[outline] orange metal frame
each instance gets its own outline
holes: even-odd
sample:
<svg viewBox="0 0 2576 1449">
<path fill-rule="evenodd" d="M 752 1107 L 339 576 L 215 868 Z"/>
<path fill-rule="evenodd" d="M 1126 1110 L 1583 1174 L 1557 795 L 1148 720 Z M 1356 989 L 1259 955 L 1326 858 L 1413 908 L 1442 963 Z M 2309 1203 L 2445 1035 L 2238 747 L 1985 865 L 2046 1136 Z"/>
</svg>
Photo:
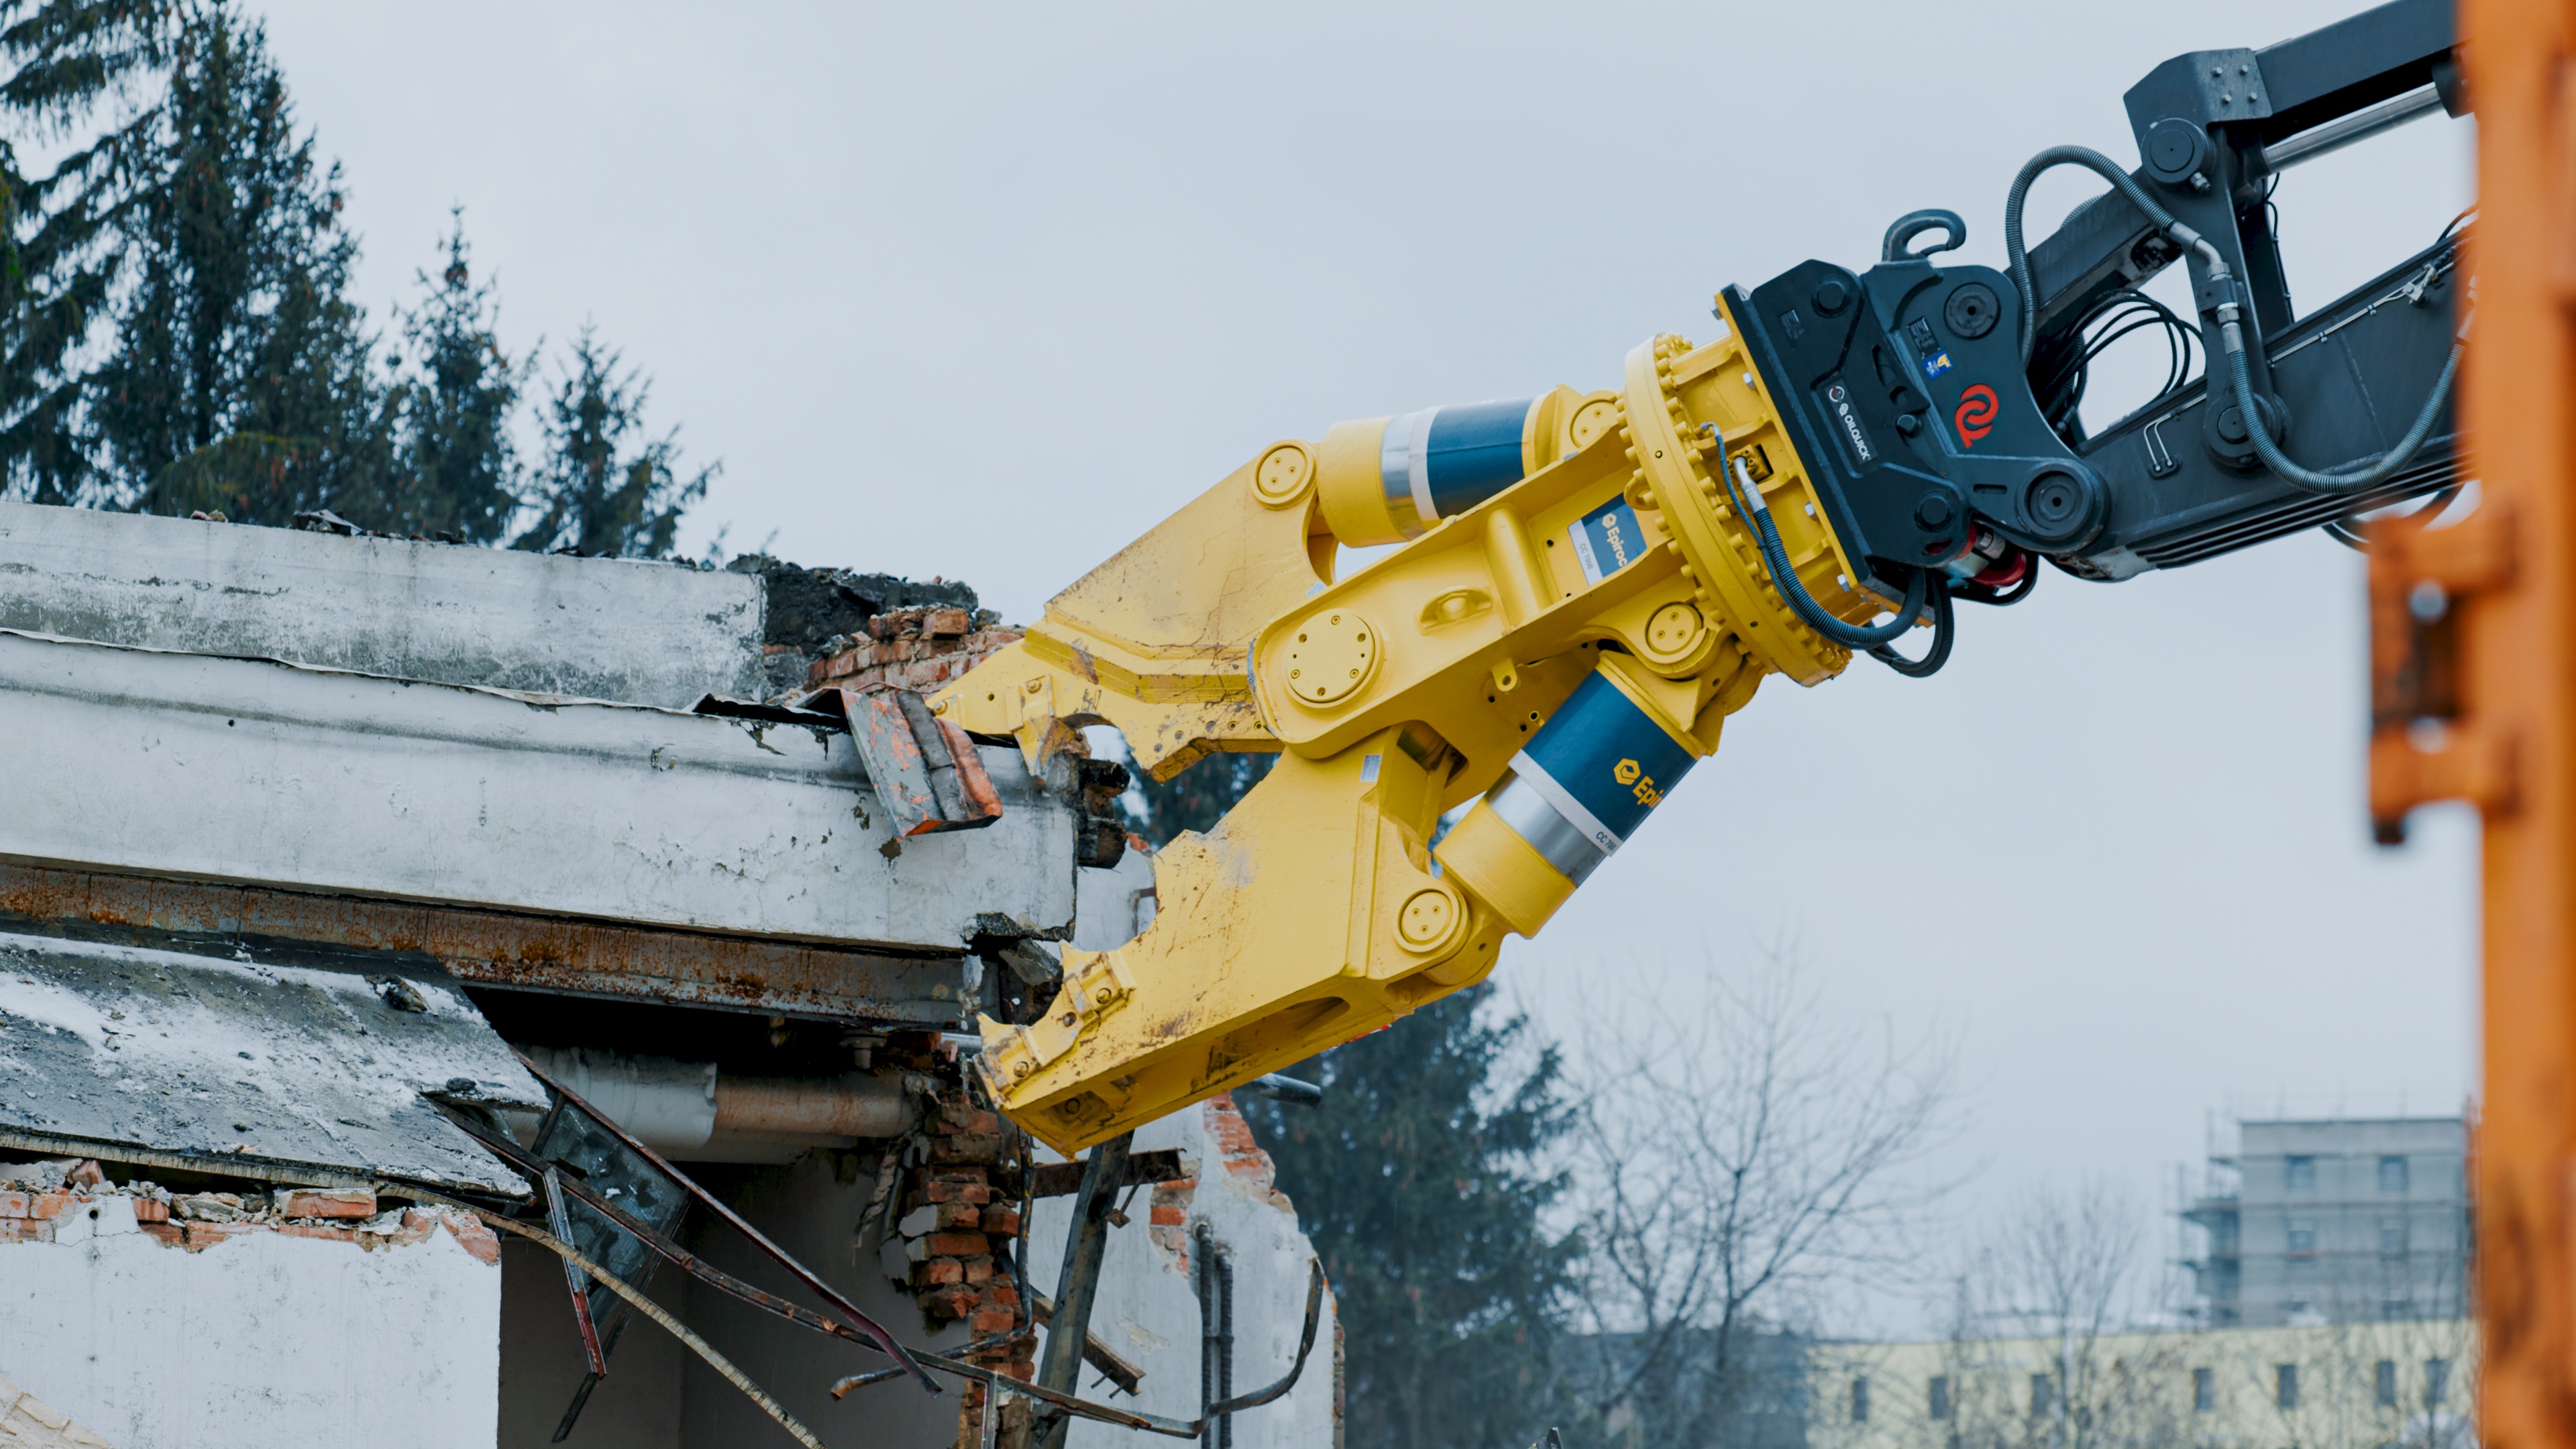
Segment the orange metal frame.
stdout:
<svg viewBox="0 0 2576 1449">
<path fill-rule="evenodd" d="M 2371 804 L 2383 838 L 2396 834 L 2411 807 L 2437 799 L 2468 799 L 2483 812 L 2484 1089 L 2474 1155 L 2479 1302 L 2483 1323 L 2482 1439 L 2498 1449 L 2576 1449 L 2576 490 L 2576 158 L 2576 5 L 2559 0 L 2460 0 L 2463 71 L 2479 128 L 2478 217 L 2469 245 L 2477 306 L 2459 406 L 2482 490 L 2479 509 L 2458 527 L 2428 531 L 2408 522 L 2375 532 L 2371 580 L 2374 674 Z"/>
</svg>

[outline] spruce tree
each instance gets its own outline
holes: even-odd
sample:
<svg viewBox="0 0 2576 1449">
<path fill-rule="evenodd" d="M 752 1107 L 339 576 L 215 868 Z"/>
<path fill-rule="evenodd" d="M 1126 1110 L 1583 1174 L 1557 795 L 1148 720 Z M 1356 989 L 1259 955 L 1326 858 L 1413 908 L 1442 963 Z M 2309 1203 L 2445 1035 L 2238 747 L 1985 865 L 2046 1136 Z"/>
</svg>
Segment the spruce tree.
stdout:
<svg viewBox="0 0 2576 1449">
<path fill-rule="evenodd" d="M 1528 1027 L 1524 1018 L 1492 1019 L 1490 986 L 1464 990 L 1299 1068 L 1326 1087 L 1320 1108 L 1252 1101 L 1246 1110 L 1331 1277 L 1345 1338 L 1346 1430 L 1350 1449 L 1490 1449 L 1528 1444 L 1553 1423 L 1567 1422 L 1551 1366 L 1581 1244 L 1573 1234 L 1551 1235 L 1542 1220 L 1566 1183 L 1547 1163 L 1548 1150 L 1569 1126 L 1556 1049 L 1544 1047 L 1516 1078 L 1497 1079 L 1497 1068 L 1523 1051 Z"/>
<path fill-rule="evenodd" d="M 394 410 L 359 309 L 346 295 L 358 243 L 339 223 L 345 203 L 336 168 L 318 164 L 311 135 L 297 130 L 283 78 L 269 58 L 263 30 L 219 9 L 201 13 L 179 39 L 155 155 L 123 212 L 118 234 L 130 267 L 116 311 L 116 348 L 94 379 L 90 413 L 110 486 L 128 505 L 154 512 L 222 511 L 237 520 L 279 524 L 308 509 L 332 508 L 377 528 L 399 521 L 389 516 Z"/>
<path fill-rule="evenodd" d="M 676 431 L 658 438 L 640 437 L 650 383 L 632 368 L 621 372 L 622 355 L 598 342 L 591 327 L 583 328 L 544 419 L 547 452 L 536 481 L 538 517 L 512 544 L 514 548 L 571 552 L 593 556 L 666 557 L 684 509 L 702 496 L 717 469 L 711 465 L 684 482 L 678 477 Z"/>
<path fill-rule="evenodd" d="M 349 292 L 358 250 L 337 168 L 318 159 L 312 133 L 300 130 L 261 26 L 233 6 L 201 0 L 0 0 L 0 116 L 10 127 L 0 146 L 0 496 L 178 512 L 203 510 L 272 525 L 324 507 L 375 530 L 496 544 L 534 507 L 521 547 L 662 555 L 715 470 L 679 478 L 675 435 L 641 437 L 645 385 L 585 333 L 561 391 L 540 419 L 549 445 L 530 500 L 512 437 L 528 374 L 495 340 L 491 289 L 474 281 L 460 223 L 418 313 L 402 313 L 402 357 L 385 353 Z M 17 147 L 30 138 L 63 148 L 63 159 L 43 177 L 24 173 Z"/>
<path fill-rule="evenodd" d="M 1168 781 L 1155 782 L 1141 770 L 1131 770 L 1131 780 L 1145 807 L 1141 815 L 1128 811 L 1134 827 L 1158 848 L 1185 831 L 1207 832 L 1276 765 L 1275 753 L 1220 752 L 1201 757 Z"/>
<path fill-rule="evenodd" d="M 402 429 L 398 446 L 394 508 L 412 530 L 454 541 L 487 544 L 499 542 L 520 507 L 519 468 L 511 427 L 525 381 L 526 364 L 513 362 L 497 340 L 492 286 L 474 281 L 459 207 L 443 245 L 445 264 L 436 277 L 424 272 L 418 278 L 428 297 L 421 309 L 402 318 L 411 371 L 401 388 Z"/>
<path fill-rule="evenodd" d="M 118 237 L 137 171 L 147 170 L 159 110 L 118 101 L 174 59 L 185 10 L 177 0 L 0 0 L 0 57 L 10 68 L 0 87 L 0 114 L 14 121 L 14 137 L 0 147 L 0 396 L 0 494 L 57 504 L 101 501 L 105 492 L 92 455 L 83 354 L 105 316 L 125 257 Z M 19 139 L 71 146 L 50 172 L 38 177 L 22 168 Z"/>
</svg>

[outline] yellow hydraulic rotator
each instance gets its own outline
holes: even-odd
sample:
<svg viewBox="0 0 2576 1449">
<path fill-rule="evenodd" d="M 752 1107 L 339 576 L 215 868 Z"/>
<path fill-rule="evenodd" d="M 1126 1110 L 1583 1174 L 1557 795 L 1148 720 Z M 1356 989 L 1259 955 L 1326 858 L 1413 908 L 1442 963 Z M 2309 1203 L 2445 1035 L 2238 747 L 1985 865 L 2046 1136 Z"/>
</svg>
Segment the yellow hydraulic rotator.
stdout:
<svg viewBox="0 0 2576 1449">
<path fill-rule="evenodd" d="M 1630 352 L 1619 388 L 1338 424 L 1320 442 L 1278 442 L 1050 602 L 1027 636 L 935 697 L 932 708 L 969 731 L 1015 735 L 1035 767 L 1089 723 L 1117 725 L 1139 766 L 1165 780 L 1210 750 L 1283 751 L 1280 762 L 1211 832 L 1181 836 L 1156 855 L 1157 920 L 1117 951 L 1064 951 L 1061 990 L 1039 1020 L 982 1023 L 982 1070 L 1006 1114 L 1067 1154 L 1388 1023 L 1489 973 L 1506 932 L 1532 936 L 1677 782 L 1772 671 L 1811 685 L 1845 668 L 1850 654 L 1802 622 L 1782 600 L 1718 470 L 1763 496 L 1804 588 L 1836 616 L 1858 624 L 1886 610 L 1825 525 L 1765 385 L 1731 329 L 1704 347 L 1662 336 Z M 1405 544 L 1336 583 L 1335 545 Z M 1433 850 L 1444 812 L 1475 804 Z"/>
</svg>

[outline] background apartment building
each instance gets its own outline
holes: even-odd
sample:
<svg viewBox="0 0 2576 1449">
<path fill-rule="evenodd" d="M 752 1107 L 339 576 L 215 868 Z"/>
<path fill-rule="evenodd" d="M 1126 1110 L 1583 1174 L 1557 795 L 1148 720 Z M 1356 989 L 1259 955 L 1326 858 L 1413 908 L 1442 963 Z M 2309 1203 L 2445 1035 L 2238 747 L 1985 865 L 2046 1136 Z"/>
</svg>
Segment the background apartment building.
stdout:
<svg viewBox="0 0 2576 1449">
<path fill-rule="evenodd" d="M 2465 1123 L 2456 1117 L 2239 1121 L 2234 1152 L 2212 1151 L 2204 1186 L 2181 1209 L 2200 1242 L 2185 1245 L 2201 1321 L 2212 1327 L 2269 1327 L 2418 1319 L 2452 1319 L 2464 1316 L 2469 1243 Z"/>
</svg>

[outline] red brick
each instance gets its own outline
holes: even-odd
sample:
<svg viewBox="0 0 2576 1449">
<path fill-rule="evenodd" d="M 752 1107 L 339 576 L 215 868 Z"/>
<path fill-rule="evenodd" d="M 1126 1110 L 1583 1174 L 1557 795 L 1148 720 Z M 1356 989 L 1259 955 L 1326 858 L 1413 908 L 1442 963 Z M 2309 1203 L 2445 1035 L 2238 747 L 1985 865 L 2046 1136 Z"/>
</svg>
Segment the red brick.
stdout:
<svg viewBox="0 0 2576 1449">
<path fill-rule="evenodd" d="M 53 1240 L 53 1226 L 51 1222 L 24 1218 L 0 1218 L 0 1243 L 19 1242 L 44 1242 Z"/>
<path fill-rule="evenodd" d="M 998 1114 L 989 1111 L 942 1108 L 933 1132 L 937 1135 L 980 1134 L 985 1135 L 998 1135 L 1004 1130 L 1002 1120 Z"/>
<path fill-rule="evenodd" d="M 82 1160 L 66 1174 L 66 1184 L 76 1188 L 95 1188 L 105 1186 L 108 1180 L 100 1164 L 94 1160 Z"/>
<path fill-rule="evenodd" d="M 1015 1310 L 1019 1308 L 1021 1302 L 1016 1287 L 1007 1281 L 998 1281 L 983 1289 L 980 1300 L 984 1307 Z"/>
<path fill-rule="evenodd" d="M 165 1246 L 180 1247 L 184 1242 L 184 1226 L 166 1221 L 140 1222 L 140 1230 Z"/>
<path fill-rule="evenodd" d="M 968 1257 L 988 1252 L 988 1243 L 983 1234 L 968 1232 L 935 1232 L 920 1239 L 926 1253 L 935 1256 Z"/>
<path fill-rule="evenodd" d="M 1155 1226 L 1183 1226 L 1186 1222 L 1186 1210 L 1178 1205 L 1167 1205 L 1158 1203 L 1150 1208 L 1150 1223 Z"/>
<path fill-rule="evenodd" d="M 919 1299 L 922 1310 L 934 1316 L 950 1318 L 962 1318 L 972 1311 L 976 1302 L 974 1292 L 959 1285 L 934 1290 Z"/>
<path fill-rule="evenodd" d="M 982 1310 L 972 1314 L 969 1326 L 970 1332 L 977 1336 L 982 1336 L 1007 1332 L 1018 1326 L 1017 1315 L 1009 1310 Z"/>
<path fill-rule="evenodd" d="M 1003 1159 L 1006 1147 L 1005 1139 L 999 1135 L 960 1134 L 933 1140 L 933 1159 L 943 1162 L 970 1162 L 997 1163 Z"/>
<path fill-rule="evenodd" d="M 960 608 L 931 609 L 922 619 L 922 632 L 933 637 L 948 638 L 964 635 L 972 624 L 969 614 Z"/>
<path fill-rule="evenodd" d="M 1034 1359 L 1015 1359 L 1005 1371 L 1008 1376 L 1024 1382 L 1033 1382 L 1035 1371 Z"/>
<path fill-rule="evenodd" d="M 49 1220 L 61 1216 L 77 1203 L 85 1200 L 68 1191 L 53 1191 L 41 1194 L 34 1199 L 27 1216 L 39 1220 Z"/>
<path fill-rule="evenodd" d="M 298 1187 L 275 1190 L 271 1196 L 277 1213 L 289 1217 L 339 1219 L 361 1219 L 373 1217 L 379 1210 L 373 1191 L 362 1189 L 331 1189 L 315 1187 Z"/>
<path fill-rule="evenodd" d="M 970 1284 L 981 1284 L 991 1280 L 994 1273 L 994 1263 L 991 1256 L 980 1254 L 963 1260 L 964 1281 Z"/>
<path fill-rule="evenodd" d="M 498 1266 L 501 1254 L 500 1244 L 496 1232 L 480 1219 L 452 1212 L 445 1215 L 445 1227 L 470 1256 L 488 1266 Z"/>
<path fill-rule="evenodd" d="M 273 1224 L 271 1230 L 282 1236 L 312 1238 L 343 1242 L 355 1242 L 357 1233 L 351 1228 L 314 1223 L 290 1223 Z"/>
<path fill-rule="evenodd" d="M 933 1258 L 913 1265 L 910 1283 L 916 1289 L 958 1284 L 965 1280 L 965 1265 L 957 1258 Z"/>
<path fill-rule="evenodd" d="M 170 1217 L 169 1204 L 152 1199 L 137 1197 L 132 1200 L 134 1215 L 139 1224 L 167 1223 Z"/>
<path fill-rule="evenodd" d="M 29 1194 L 22 1191 L 0 1191 L 0 1218 L 26 1218 L 32 1215 L 33 1203 Z"/>
<path fill-rule="evenodd" d="M 922 1200 L 929 1203 L 957 1203 L 981 1205 L 991 1202 L 992 1190 L 984 1183 L 935 1179 L 924 1185 Z"/>
<path fill-rule="evenodd" d="M 1011 1238 L 1019 1236 L 1021 1229 L 1020 1217 L 1016 1209 L 1004 1206 L 991 1206 L 983 1210 L 980 1227 L 989 1236 Z"/>
<path fill-rule="evenodd" d="M 192 1221 L 185 1224 L 185 1246 L 192 1251 L 199 1251 L 228 1239 L 263 1230 L 260 1225 L 246 1222 L 222 1223 Z"/>
</svg>

